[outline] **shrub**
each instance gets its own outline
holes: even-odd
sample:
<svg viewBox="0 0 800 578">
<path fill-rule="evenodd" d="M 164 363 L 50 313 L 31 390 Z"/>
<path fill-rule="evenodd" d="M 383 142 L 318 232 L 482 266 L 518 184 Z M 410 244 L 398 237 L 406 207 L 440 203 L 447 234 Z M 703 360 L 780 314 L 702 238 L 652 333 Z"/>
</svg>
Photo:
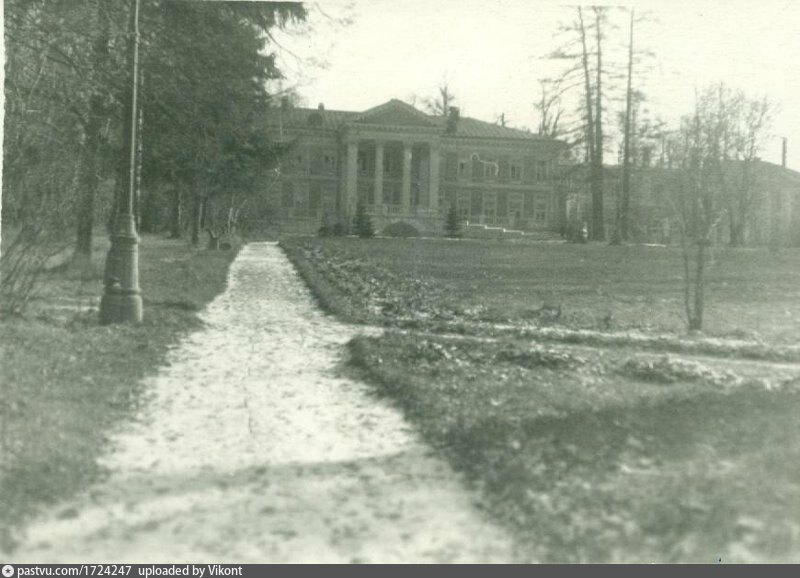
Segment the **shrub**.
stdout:
<svg viewBox="0 0 800 578">
<path fill-rule="evenodd" d="M 401 237 L 405 238 L 410 237 L 415 237 L 419 236 L 419 232 L 416 228 L 409 224 L 404 222 L 396 222 L 398 223 L 393 223 L 384 228 L 383 233 L 384 235 L 392 237 Z"/>
<path fill-rule="evenodd" d="M 332 224 L 328 223 L 322 225 L 318 231 L 318 235 L 324 237 L 338 237 L 347 235 L 347 229 L 341 222 L 337 222 Z"/>
<path fill-rule="evenodd" d="M 375 234 L 374 228 L 370 217 L 366 212 L 365 206 L 360 200 L 357 205 L 353 226 L 354 232 L 359 238 L 372 238 Z"/>
<path fill-rule="evenodd" d="M 461 221 L 457 211 L 457 208 L 454 202 L 450 207 L 446 216 L 445 225 L 445 236 L 449 238 L 457 238 L 461 236 Z"/>
</svg>

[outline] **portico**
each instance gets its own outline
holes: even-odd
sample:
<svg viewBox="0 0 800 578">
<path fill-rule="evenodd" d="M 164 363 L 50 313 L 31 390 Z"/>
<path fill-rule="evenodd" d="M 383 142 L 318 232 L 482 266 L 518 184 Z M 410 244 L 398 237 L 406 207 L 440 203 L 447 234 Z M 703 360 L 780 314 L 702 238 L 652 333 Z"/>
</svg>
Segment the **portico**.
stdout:
<svg viewBox="0 0 800 578">
<path fill-rule="evenodd" d="M 436 138 L 405 138 L 399 140 L 380 135 L 361 134 L 347 136 L 344 163 L 346 167 L 343 191 L 344 204 L 352 215 L 359 200 L 364 204 L 368 213 L 375 216 L 434 216 L 439 214 L 440 144 Z"/>
</svg>

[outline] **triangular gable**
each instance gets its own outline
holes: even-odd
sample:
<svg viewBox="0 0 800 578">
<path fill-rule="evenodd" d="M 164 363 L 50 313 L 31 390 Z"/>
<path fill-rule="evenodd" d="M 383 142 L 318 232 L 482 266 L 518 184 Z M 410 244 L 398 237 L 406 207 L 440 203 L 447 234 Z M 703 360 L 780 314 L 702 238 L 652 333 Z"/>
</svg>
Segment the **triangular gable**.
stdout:
<svg viewBox="0 0 800 578">
<path fill-rule="evenodd" d="M 354 122 L 360 123 L 390 125 L 436 127 L 436 123 L 426 114 L 403 102 L 393 98 L 392 100 L 368 110 L 361 114 Z"/>
</svg>

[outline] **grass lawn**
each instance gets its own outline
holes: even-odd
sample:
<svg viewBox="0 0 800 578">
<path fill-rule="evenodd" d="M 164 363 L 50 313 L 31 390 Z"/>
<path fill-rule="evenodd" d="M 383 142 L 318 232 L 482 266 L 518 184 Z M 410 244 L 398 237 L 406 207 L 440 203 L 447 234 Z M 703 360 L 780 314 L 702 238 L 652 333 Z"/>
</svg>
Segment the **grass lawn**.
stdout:
<svg viewBox="0 0 800 578">
<path fill-rule="evenodd" d="M 557 324 L 576 329 L 635 329 L 655 333 L 685 333 L 681 278 L 682 264 L 679 250 L 665 247 L 552 244 L 440 239 L 299 239 L 283 240 L 282 245 L 331 312 L 356 321 L 393 323 L 406 318 L 428 326 L 440 321 L 458 321 L 524 324 L 541 322 L 543 305 L 562 308 Z M 800 330 L 800 250 L 788 249 L 776 255 L 761 249 L 717 249 L 710 267 L 707 293 L 706 334 L 764 340 L 775 343 L 796 343 Z"/>
<path fill-rule="evenodd" d="M 286 239 L 282 243 L 324 308 L 348 320 L 396 327 L 380 337 L 358 338 L 350 344 L 352 370 L 397 404 L 430 442 L 479 489 L 488 513 L 511 531 L 520 561 L 579 562 L 689 562 L 800 561 L 800 367 L 796 355 L 776 356 L 795 363 L 753 363 L 718 356 L 776 359 L 720 339 L 710 352 L 684 336 L 680 253 L 672 248 L 405 239 Z M 709 272 L 707 334 L 764 342 L 764 350 L 791 349 L 800 334 L 800 251 L 718 250 Z M 538 330 L 637 330 L 654 338 L 647 349 L 607 332 L 572 344 L 537 339 Z M 443 335 L 460 325 L 472 328 L 463 336 Z M 560 306 L 558 319 L 543 315 Z M 518 331 L 498 331 L 497 327 L 510 324 Z"/>
<path fill-rule="evenodd" d="M 48 273 L 44 279 L 41 294 L 26 317 L 0 321 L 0 444 L 0 513 L 0 550 L 12 547 L 14 527 L 39 508 L 78 490 L 101 474 L 95 462 L 113 428 L 136 412 L 143 377 L 156 371 L 168 352 L 187 332 L 201 325 L 196 313 L 225 287 L 228 267 L 236 252 L 196 250 L 185 243 L 144 236 L 140 245 L 140 280 L 144 301 L 144 322 L 138 326 L 98 326 L 96 308 L 102 292 L 101 274 L 108 242 L 100 237 L 93 258 L 95 274 L 88 276 L 65 271 Z"/>
<path fill-rule="evenodd" d="M 376 385 L 377 391 L 393 400 L 436 448 L 481 491 L 487 512 L 511 531 L 520 561 L 561 562 L 714 562 L 719 557 L 728 562 L 799 562 L 800 557 L 800 368 L 790 377 L 777 377 L 771 384 L 775 391 L 734 371 L 708 367 L 701 362 L 621 351 L 534 345 L 506 340 L 491 343 L 392 333 L 380 338 L 358 338 L 349 344 L 356 372 Z"/>
</svg>

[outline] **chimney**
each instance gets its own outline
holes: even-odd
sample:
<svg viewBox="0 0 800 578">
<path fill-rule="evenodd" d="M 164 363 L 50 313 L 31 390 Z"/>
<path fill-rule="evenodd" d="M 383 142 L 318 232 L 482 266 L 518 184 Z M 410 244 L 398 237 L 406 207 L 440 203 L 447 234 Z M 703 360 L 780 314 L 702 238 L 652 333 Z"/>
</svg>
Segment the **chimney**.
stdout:
<svg viewBox="0 0 800 578">
<path fill-rule="evenodd" d="M 787 168 L 787 138 L 783 136 L 782 141 L 782 166 L 783 168 Z"/>
<path fill-rule="evenodd" d="M 320 111 L 320 112 L 325 110 L 324 103 L 319 103 L 318 106 L 318 111 Z"/>
<path fill-rule="evenodd" d="M 451 133 L 456 132 L 460 116 L 460 111 L 459 107 L 454 106 L 450 106 L 448 115 L 446 123 L 446 132 Z"/>
</svg>

